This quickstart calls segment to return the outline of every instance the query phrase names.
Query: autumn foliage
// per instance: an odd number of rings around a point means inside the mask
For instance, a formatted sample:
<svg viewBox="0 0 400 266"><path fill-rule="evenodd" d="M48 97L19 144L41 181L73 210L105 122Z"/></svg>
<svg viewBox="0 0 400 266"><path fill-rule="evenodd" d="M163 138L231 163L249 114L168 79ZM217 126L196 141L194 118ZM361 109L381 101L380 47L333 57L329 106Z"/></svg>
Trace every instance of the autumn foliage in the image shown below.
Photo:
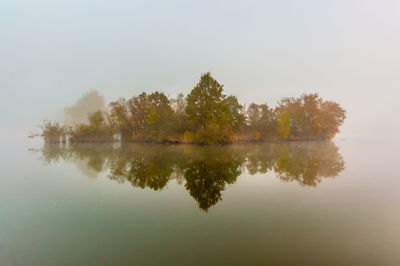
<svg viewBox="0 0 400 266"><path fill-rule="evenodd" d="M168 98L164 93L156 91L150 94L142 93L129 99L121 98L109 104L108 109L94 112L88 114L88 122L66 126L56 122L46 121L40 126L42 130L41 136L48 142L57 141L64 135L68 135L71 142L107 142L115 140L117 135L122 141L142 141L209 144L214 143L229 143L243 141L312 140L323 140L333 138L338 132L346 117L344 109L337 103L323 100L316 94L304 94L297 98L284 98L274 107L263 104L252 103L246 109L241 105L235 96L224 95L223 86L213 79L210 73L202 75L199 82L185 98L182 93L175 99Z"/></svg>

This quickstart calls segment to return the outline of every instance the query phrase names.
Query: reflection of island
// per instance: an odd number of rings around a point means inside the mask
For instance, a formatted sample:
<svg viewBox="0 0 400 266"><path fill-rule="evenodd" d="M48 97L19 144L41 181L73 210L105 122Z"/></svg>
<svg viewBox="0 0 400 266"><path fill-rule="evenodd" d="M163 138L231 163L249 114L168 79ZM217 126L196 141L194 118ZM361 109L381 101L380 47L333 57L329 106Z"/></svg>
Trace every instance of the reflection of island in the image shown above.
<svg viewBox="0 0 400 266"><path fill-rule="evenodd" d="M284 181L293 181L297 182L301 185L308 186L315 186L321 182L322 178L333 177L337 176L344 168L344 161L338 150L337 146L331 142L294 142L286 144L281 144L261 145L248 153L248 158L246 166L250 174L263 173L273 170L279 178Z"/></svg>
<svg viewBox="0 0 400 266"><path fill-rule="evenodd" d="M241 173L241 166L245 158L238 153L235 154L231 149L221 149L203 147L203 149L195 149L190 151L197 155L190 156L187 160L187 163L183 165L183 171L186 182L185 186L193 198L195 198L201 209L206 210L217 203L222 197L221 193L224 189L226 184L233 184Z"/></svg>
<svg viewBox="0 0 400 266"><path fill-rule="evenodd" d="M283 181L294 181L304 186L315 186L321 182L323 178L334 177L344 169L344 162L335 144L331 142L293 142L285 143L227 146L185 146L138 144L125 144L120 147L115 147L111 144L82 144L67 146L48 144L41 150L42 158L45 164L56 163L61 160L74 162L84 174L90 177L94 177L106 170L109 178L121 183L128 182L136 187L160 190L172 179L176 179L178 183L183 183L190 194L198 203L201 209L206 210L222 199L221 193L225 188L225 184L233 184L245 168L251 175L272 171Z"/></svg>

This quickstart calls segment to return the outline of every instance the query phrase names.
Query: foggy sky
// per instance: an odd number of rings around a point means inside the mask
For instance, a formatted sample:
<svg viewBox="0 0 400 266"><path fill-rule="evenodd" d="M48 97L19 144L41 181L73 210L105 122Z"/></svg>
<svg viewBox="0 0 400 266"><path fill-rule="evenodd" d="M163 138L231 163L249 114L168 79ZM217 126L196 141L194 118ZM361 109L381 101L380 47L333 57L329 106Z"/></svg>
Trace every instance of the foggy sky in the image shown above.
<svg viewBox="0 0 400 266"><path fill-rule="evenodd" d="M303 93L318 92L324 99L338 101L348 112L340 137L347 138L386 136L396 137L399 132L399 106L398 102L400 79L400 1L393 0L373 1L321 1L281 1L113 1L99 0L95 1L75 0L56 1L4 0L0 2L0 118L3 130L11 128L33 128L44 118L54 119L61 117L64 107L73 105L83 94L95 89L104 95L107 103L121 96L129 97L144 91L160 90L168 95L175 97L180 92L187 94L198 81L201 74L210 71L215 78L225 86L225 93L237 95L241 103L258 102L273 105L282 97L299 95Z"/></svg>

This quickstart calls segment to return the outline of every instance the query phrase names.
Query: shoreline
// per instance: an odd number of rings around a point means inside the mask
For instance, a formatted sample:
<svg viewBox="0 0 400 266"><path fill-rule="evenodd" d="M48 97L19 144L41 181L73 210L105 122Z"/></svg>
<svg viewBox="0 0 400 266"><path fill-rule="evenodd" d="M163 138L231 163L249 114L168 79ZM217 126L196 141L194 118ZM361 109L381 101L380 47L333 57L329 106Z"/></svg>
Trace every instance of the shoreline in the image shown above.
<svg viewBox="0 0 400 266"><path fill-rule="evenodd" d="M132 144L147 144L170 145L182 145L205 146L227 146L231 145L254 144L283 143L302 142L324 142L331 141L331 139L290 139L286 140L276 140L254 141L238 141L218 143L204 143L194 142L172 141L151 141L153 140L145 141L134 140L112 141L78 141L68 142L69 145L84 144L114 144L118 143L123 144L123 143ZM63 141L44 141L45 144L67 144L67 142Z"/></svg>

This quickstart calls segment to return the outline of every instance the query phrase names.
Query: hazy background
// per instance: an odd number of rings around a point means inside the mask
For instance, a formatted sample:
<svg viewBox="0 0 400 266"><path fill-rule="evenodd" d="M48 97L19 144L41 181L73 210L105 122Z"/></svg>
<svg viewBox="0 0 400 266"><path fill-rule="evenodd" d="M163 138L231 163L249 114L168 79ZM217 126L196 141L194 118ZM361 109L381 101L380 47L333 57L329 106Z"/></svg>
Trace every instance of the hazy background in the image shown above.
<svg viewBox="0 0 400 266"><path fill-rule="evenodd" d="M278 99L287 96L297 96L305 92L317 92L325 99L337 101L349 112L339 138L397 138L400 130L398 101L400 77L400 0L377 1L320 1L215 1L100 1L70 0L60 1L2 0L0 5L0 106L1 137L27 134L43 119L60 119L65 106L72 106L83 94L95 89L103 95L107 103L121 96L128 97L144 91L160 90L173 97L180 92L188 93L198 81L201 73L211 71L214 77L225 86L226 93L237 95L242 103L258 102L274 105Z"/></svg>

